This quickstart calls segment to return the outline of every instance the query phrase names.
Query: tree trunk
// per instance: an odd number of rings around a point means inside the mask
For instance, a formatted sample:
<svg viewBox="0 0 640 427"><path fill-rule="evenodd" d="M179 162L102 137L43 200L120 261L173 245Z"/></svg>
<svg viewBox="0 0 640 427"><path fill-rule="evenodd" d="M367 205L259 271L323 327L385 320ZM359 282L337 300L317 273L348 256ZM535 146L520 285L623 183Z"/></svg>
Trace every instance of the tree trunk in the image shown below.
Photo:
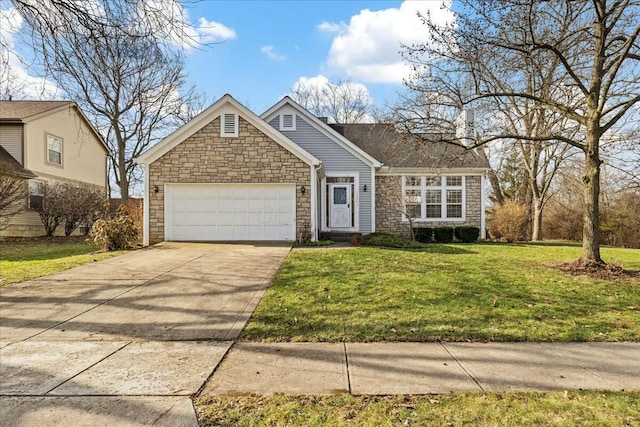
<svg viewBox="0 0 640 427"><path fill-rule="evenodd" d="M532 226L531 241L542 241L542 213L543 209L542 200L533 198L535 199L532 202Z"/></svg>
<svg viewBox="0 0 640 427"><path fill-rule="evenodd" d="M126 161L124 153L125 153L125 148L123 145L120 149L119 158L118 170L119 174L119 180L120 196L122 204L126 204L129 199L129 182L125 163Z"/></svg>
<svg viewBox="0 0 640 427"><path fill-rule="evenodd" d="M587 264L604 264L600 254L600 229L599 206L600 182L600 166L601 162L599 158L598 141L593 141L596 137L587 132L587 148L585 152L585 174L583 178L583 192L585 209L583 219L583 249L580 261Z"/></svg>

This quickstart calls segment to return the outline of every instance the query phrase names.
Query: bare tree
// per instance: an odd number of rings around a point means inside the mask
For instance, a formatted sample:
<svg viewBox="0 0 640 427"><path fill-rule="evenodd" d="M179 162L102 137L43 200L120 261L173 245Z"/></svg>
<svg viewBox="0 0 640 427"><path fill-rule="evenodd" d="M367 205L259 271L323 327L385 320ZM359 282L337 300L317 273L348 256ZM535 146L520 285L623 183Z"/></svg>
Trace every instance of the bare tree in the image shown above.
<svg viewBox="0 0 640 427"><path fill-rule="evenodd" d="M480 144L496 140L509 141L559 141L581 150L584 156L583 193L585 208L583 223L583 249L580 261L584 263L603 264L600 252L599 209L601 150L603 135L612 130L640 99L640 3L636 0L623 0L612 3L605 0L540 2L533 0L505 0L498 2L487 0L461 0L455 22L444 26L436 25L427 15L423 17L432 37L427 43L407 48L407 58L414 64L416 74L410 83L415 88L434 95L431 100L436 107L447 108L470 105L487 99L495 104L495 111L504 110L515 104L526 105L574 124L581 130L572 136L560 128L547 135L531 136L521 131L509 133L497 127L495 133L484 136ZM536 91L521 71L523 62L538 65L550 60L559 61L564 83L551 92ZM572 96L564 96L560 88L566 88Z"/></svg>
<svg viewBox="0 0 640 427"><path fill-rule="evenodd" d="M68 96L78 102L105 138L110 149L110 168L122 200L128 200L131 183L137 178L136 167L133 159L158 140L160 135L177 126L176 118L184 115L181 110L193 92L180 93L184 86L184 63L182 53L161 42L157 37L147 34L147 29L143 25L139 34L135 34L136 23L123 11L115 10L108 17L108 24L99 24L67 31L60 31L39 38L43 51L44 65L58 84L65 89ZM122 26L128 28L127 32L121 31Z"/></svg>
<svg viewBox="0 0 640 427"><path fill-rule="evenodd" d="M25 179L21 177L16 173L11 165L4 161L0 161L0 230L7 228L11 219L24 209L27 193L27 188Z"/></svg>
<svg viewBox="0 0 640 427"><path fill-rule="evenodd" d="M182 46L198 44L190 32L182 4L176 0L98 0L90 2L80 2L73 0L46 0L36 3L25 0L14 0L12 4L22 17L31 36L31 42L44 74L65 91L65 95L77 102L107 140L110 150L110 172L122 198L128 199L131 185L136 182L140 174L132 160L165 134L193 115L190 103L195 90L184 86L184 60Z"/></svg>
<svg viewBox="0 0 640 427"><path fill-rule="evenodd" d="M297 102L313 114L319 117L327 117L332 123L357 123L365 121L372 108L370 95L364 86L355 83L350 79L338 81L334 83L328 82L324 85L320 85L309 82L298 82L290 89L290 96Z"/></svg>
<svg viewBox="0 0 640 427"><path fill-rule="evenodd" d="M68 194L65 187L59 182L54 181L44 183L42 204L37 209L41 221L44 227L46 236L51 237L64 219L65 211L67 208L66 204L68 200Z"/></svg>
<svg viewBox="0 0 640 427"><path fill-rule="evenodd" d="M78 226L83 225L89 229L98 216L98 212L100 212L106 199L105 188L85 183L70 183L61 183L62 188L62 192L65 196L62 213L64 223L65 235L69 236L76 230Z"/></svg>

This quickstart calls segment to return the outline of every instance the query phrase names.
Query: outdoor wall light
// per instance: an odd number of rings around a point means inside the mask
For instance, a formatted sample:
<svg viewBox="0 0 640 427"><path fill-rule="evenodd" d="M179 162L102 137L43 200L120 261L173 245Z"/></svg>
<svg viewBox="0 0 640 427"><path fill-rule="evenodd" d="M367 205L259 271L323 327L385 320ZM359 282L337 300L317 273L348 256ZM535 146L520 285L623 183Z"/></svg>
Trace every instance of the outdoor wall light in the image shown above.
<svg viewBox="0 0 640 427"><path fill-rule="evenodd" d="M158 185L155 185L153 189L154 191L154 193L158 193L159 192L159 188Z"/></svg>
<svg viewBox="0 0 640 427"><path fill-rule="evenodd" d="M365 185L367 184L363 185L363 191L366 192L367 192L367 185Z"/></svg>
<svg viewBox="0 0 640 427"><path fill-rule="evenodd" d="M306 187L303 185L300 190L302 194L305 194L306 190Z"/></svg>

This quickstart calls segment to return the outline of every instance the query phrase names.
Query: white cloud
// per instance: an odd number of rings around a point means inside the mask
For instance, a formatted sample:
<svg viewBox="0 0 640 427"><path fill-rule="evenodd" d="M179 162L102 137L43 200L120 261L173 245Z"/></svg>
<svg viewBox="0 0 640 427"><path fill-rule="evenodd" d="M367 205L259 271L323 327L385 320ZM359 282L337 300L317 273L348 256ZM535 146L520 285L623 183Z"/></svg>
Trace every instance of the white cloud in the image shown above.
<svg viewBox="0 0 640 427"><path fill-rule="evenodd" d="M349 24L324 22L317 27L322 31L336 33L325 65L330 72L336 72L361 81L381 83L399 83L412 72L410 67L403 62L400 54L401 44L410 45L416 43L424 43L428 38L427 28L417 16L417 12L430 13L433 20L440 23L453 21L453 13L447 8L441 8L441 2L404 1L399 8L393 8L376 11L365 9L351 18Z"/></svg>
<svg viewBox="0 0 640 427"><path fill-rule="evenodd" d="M198 37L199 43L206 43L217 42L235 39L237 35L234 29L228 28L224 24L213 21L208 21L204 16L197 19L197 24L193 28Z"/></svg>
<svg viewBox="0 0 640 427"><path fill-rule="evenodd" d="M138 24L147 26L157 36L168 40L181 48L189 50L201 44L216 43L237 38L235 30L215 21L210 21L205 17L199 17L195 22L191 21L187 10L178 0L146 0L138 6L139 10Z"/></svg>
<svg viewBox="0 0 640 427"><path fill-rule="evenodd" d="M342 33L348 30L348 25L345 23L341 21L340 23L332 23L325 21L324 21L316 27L321 31L331 33Z"/></svg>
<svg viewBox="0 0 640 427"><path fill-rule="evenodd" d="M274 48L272 45L269 45L261 47L260 51L265 54L268 58L275 60L281 61L286 59L286 55L276 53Z"/></svg>
<svg viewBox="0 0 640 427"><path fill-rule="evenodd" d="M15 53L15 35L21 28L23 24L23 19L13 7L5 10L0 10L0 95L11 96L14 100L23 99L30 99L43 100L59 98L62 91L52 82L46 79L28 74L28 65Z"/></svg>

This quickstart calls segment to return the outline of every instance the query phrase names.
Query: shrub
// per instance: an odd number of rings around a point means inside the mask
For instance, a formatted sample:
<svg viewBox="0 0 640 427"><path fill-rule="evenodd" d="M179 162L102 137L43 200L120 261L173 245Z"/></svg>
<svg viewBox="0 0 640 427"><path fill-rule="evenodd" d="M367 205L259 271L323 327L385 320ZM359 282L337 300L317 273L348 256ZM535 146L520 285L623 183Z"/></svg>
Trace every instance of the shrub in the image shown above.
<svg viewBox="0 0 640 427"><path fill-rule="evenodd" d="M425 244L388 233L384 232L376 232L363 236L362 243L365 246L372 246L392 248L411 249L426 248Z"/></svg>
<svg viewBox="0 0 640 427"><path fill-rule="evenodd" d="M62 209L63 217L64 221L65 235L69 236L75 231L78 226L82 225L89 228L97 218L98 214L101 209L106 197L104 188L86 183L60 183L61 187L67 196L65 205Z"/></svg>
<svg viewBox="0 0 640 427"><path fill-rule="evenodd" d="M115 216L104 219L99 219L94 222L90 235L93 240L98 246L107 251L125 249L133 246L136 242L139 236L136 228L134 219L130 216L126 214L125 209L121 206L117 211Z"/></svg>
<svg viewBox="0 0 640 427"><path fill-rule="evenodd" d="M439 243L450 243L453 241L454 231L454 227L437 227L433 229L435 241Z"/></svg>
<svg viewBox="0 0 640 427"><path fill-rule="evenodd" d="M489 221L489 226L493 237L511 242L525 240L527 235L527 225L529 218L529 210L526 205L513 201L506 201L503 205L495 207L491 213Z"/></svg>
<svg viewBox="0 0 640 427"><path fill-rule="evenodd" d="M433 241L433 228L429 227L424 227L422 228L415 228L414 231L415 240L422 243L429 243Z"/></svg>
<svg viewBox="0 0 640 427"><path fill-rule="evenodd" d="M454 234L456 239L464 243L472 243L477 241L480 235L480 228L473 226L461 226L454 229Z"/></svg>
<svg viewBox="0 0 640 427"><path fill-rule="evenodd" d="M136 199L130 198L127 203L122 204L124 210L127 215L132 218L133 222L138 234L138 240L142 239L143 233L143 220L144 216L143 209L143 203L142 199Z"/></svg>

